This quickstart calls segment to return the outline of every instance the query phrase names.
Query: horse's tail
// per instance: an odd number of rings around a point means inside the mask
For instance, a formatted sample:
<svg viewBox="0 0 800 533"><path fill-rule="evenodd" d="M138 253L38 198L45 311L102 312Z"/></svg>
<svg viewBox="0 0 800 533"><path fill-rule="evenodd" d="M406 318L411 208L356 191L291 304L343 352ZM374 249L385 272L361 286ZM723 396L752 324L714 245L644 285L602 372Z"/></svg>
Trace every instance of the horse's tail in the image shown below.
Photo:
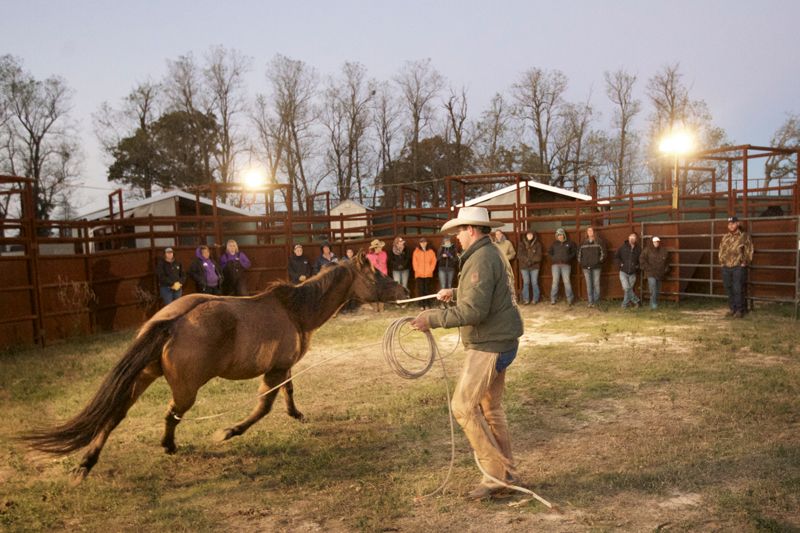
<svg viewBox="0 0 800 533"><path fill-rule="evenodd" d="M137 378L146 366L160 358L164 344L169 339L172 320L167 320L147 325L106 378L87 406L77 415L68 421L51 429L35 430L20 437L33 448L44 452L61 455L67 454L86 446L110 423L121 420L127 412Z"/></svg>

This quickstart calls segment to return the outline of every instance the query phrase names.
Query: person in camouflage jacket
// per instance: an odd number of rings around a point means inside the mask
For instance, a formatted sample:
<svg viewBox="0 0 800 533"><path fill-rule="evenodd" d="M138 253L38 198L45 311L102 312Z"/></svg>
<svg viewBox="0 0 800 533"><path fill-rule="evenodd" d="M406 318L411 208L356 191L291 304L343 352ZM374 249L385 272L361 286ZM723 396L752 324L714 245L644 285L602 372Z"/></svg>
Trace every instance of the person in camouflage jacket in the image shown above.
<svg viewBox="0 0 800 533"><path fill-rule="evenodd" d="M729 309L726 315L727 317L742 318L746 312L745 297L745 291L747 280L747 268L752 262L754 249L751 238L747 233L742 231L738 217L734 216L728 218L728 232L721 241L718 256L722 271L723 284L727 293Z"/></svg>

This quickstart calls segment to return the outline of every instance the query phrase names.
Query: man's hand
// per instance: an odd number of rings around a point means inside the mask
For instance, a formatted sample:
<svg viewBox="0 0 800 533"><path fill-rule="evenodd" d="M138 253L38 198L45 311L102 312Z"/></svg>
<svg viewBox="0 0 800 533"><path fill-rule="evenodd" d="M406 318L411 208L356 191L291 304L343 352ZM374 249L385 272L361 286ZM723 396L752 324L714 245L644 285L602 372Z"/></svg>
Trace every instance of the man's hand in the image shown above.
<svg viewBox="0 0 800 533"><path fill-rule="evenodd" d="M442 289L438 291L436 296L438 300L445 302L450 302L453 298L454 289Z"/></svg>
<svg viewBox="0 0 800 533"><path fill-rule="evenodd" d="M430 330L430 326L428 318L429 311L423 311L410 323L412 328L422 332L426 332Z"/></svg>
<svg viewBox="0 0 800 533"><path fill-rule="evenodd" d="M180 290L182 286L183 285L179 282L177 281L171 285L171 290L176 291Z"/></svg>
<svg viewBox="0 0 800 533"><path fill-rule="evenodd" d="M308 278L304 275L301 275L299 278L299 279L301 282L306 280Z"/></svg>

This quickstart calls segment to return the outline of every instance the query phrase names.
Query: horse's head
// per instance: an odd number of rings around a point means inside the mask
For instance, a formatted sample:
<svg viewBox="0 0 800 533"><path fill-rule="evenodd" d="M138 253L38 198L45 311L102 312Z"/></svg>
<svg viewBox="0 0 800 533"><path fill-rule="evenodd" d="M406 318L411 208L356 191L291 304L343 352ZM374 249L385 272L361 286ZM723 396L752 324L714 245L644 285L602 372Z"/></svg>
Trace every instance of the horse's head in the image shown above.
<svg viewBox="0 0 800 533"><path fill-rule="evenodd" d="M386 276L372 266L372 265L362 250L350 260L356 273L355 279L353 283L353 297L364 302L388 302L408 298L409 294L405 288L391 278Z"/></svg>

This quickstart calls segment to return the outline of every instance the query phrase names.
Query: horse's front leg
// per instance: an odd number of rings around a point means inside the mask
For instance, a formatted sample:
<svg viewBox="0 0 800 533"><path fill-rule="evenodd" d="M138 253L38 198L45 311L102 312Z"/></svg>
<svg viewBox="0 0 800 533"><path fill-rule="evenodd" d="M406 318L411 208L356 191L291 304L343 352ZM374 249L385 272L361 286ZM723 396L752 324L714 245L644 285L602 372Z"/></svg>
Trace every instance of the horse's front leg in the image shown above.
<svg viewBox="0 0 800 533"><path fill-rule="evenodd" d="M224 441L236 436L243 434L249 427L268 414L278 393L277 389L267 392L285 380L290 373L290 369L273 369L263 375L261 383L259 387L259 398L256 406L249 416L232 427L219 430L214 434L214 440L219 441Z"/></svg>
<svg viewBox="0 0 800 533"><path fill-rule="evenodd" d="M288 415L302 422L306 421L303 413L298 410L294 402L293 395L293 382L291 381L282 386L282 390L287 408ZM286 380L291 375L291 371L288 371Z"/></svg>

